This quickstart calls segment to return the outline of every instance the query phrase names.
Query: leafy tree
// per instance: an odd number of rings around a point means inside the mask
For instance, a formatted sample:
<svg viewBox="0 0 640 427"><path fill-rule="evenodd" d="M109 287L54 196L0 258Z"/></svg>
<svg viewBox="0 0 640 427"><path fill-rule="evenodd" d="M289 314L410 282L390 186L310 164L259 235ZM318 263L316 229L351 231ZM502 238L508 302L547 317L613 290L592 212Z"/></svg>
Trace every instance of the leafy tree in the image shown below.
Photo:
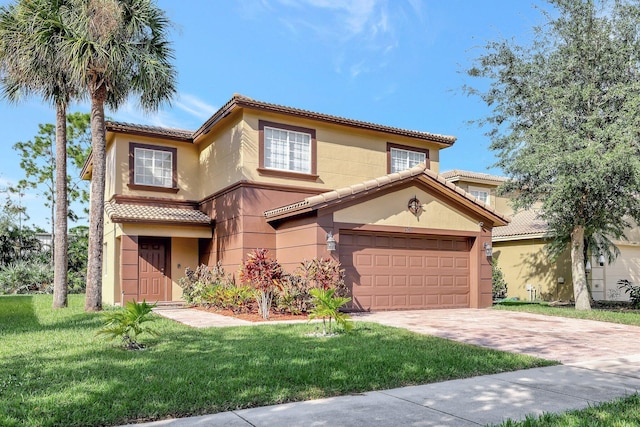
<svg viewBox="0 0 640 427"><path fill-rule="evenodd" d="M55 207L59 199L56 192L55 177L56 158L55 147L55 124L40 124L38 134L31 141L15 143L13 147L20 155L20 166L25 171L26 179L19 184L24 188L40 189L46 201L44 205L51 209L50 219L51 231L55 243ZM90 115L86 113L73 113L67 116L67 156L74 166L76 178L68 176L66 180L67 188L65 202L79 201L88 202L88 194L86 182L79 178L79 172L88 155L90 142L89 123ZM78 219L78 215L67 207L68 218L74 221Z"/></svg>
<svg viewBox="0 0 640 427"><path fill-rule="evenodd" d="M17 101L25 94L36 94L55 105L56 111L55 153L56 167L55 185L57 194L65 194L67 189L66 154L66 112L68 104L77 93L78 86L69 73L70 69L61 58L61 36L63 28L60 12L65 8L68 2L64 0L22 0L0 8L0 86L3 96L13 101ZM53 308L67 307L67 203L57 203L56 210L55 246L59 249L54 254L54 293Z"/></svg>
<svg viewBox="0 0 640 427"><path fill-rule="evenodd" d="M589 310L590 304L585 272L585 241L599 241L602 250L611 249L611 239L622 239L631 219L640 221L640 200L637 196L640 185L640 67L640 4L623 0L615 1L549 0L553 10L543 12L545 24L534 28L534 40L526 46L507 40L489 42L485 47L486 52L477 58L467 75L487 79L491 83L485 92L466 86L467 93L479 95L493 111L479 123L488 126L492 149L496 151L499 167L511 178L502 189L514 195L514 208L528 208L537 203L541 203L541 216L548 224L554 239L551 249L557 251L570 247L574 295L577 310Z"/></svg>
<svg viewBox="0 0 640 427"><path fill-rule="evenodd" d="M176 72L172 64L173 52L167 39L170 22L163 11L151 0L68 0L70 6L63 9L60 36L60 51L63 58L61 65L73 75L73 81L82 83L91 101L92 166L89 249L85 311L101 310L103 232L104 228L103 215L105 190L106 148L106 137L104 107L105 103L116 109L133 94L139 95L141 109L151 111L156 110L162 102L169 101L175 92Z"/></svg>

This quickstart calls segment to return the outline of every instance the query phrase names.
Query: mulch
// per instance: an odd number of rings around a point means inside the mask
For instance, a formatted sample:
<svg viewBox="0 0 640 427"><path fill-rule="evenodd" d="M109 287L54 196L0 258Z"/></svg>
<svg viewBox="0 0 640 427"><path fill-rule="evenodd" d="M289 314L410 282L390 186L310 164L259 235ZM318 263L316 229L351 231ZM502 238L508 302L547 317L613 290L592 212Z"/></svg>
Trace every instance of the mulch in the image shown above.
<svg viewBox="0 0 640 427"><path fill-rule="evenodd" d="M305 321L309 318L307 314L294 315L289 313L270 312L269 319L265 320L262 316L255 312L249 313L237 313L227 309L221 309L213 307L195 306L196 309L213 313L245 320L255 322L275 321L290 320L301 320Z"/></svg>

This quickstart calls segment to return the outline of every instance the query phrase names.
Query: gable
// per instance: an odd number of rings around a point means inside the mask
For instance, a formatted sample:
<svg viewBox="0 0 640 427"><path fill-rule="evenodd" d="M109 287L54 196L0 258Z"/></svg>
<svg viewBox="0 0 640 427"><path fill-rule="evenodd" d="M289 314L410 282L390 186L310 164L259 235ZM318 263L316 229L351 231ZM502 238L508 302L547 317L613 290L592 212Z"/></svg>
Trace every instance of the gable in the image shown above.
<svg viewBox="0 0 640 427"><path fill-rule="evenodd" d="M404 227L446 230L468 231L477 232L479 220L453 207L446 201L418 186L412 185L336 211L333 217L335 222ZM415 197L420 201L421 211L417 216L409 211L408 202Z"/></svg>

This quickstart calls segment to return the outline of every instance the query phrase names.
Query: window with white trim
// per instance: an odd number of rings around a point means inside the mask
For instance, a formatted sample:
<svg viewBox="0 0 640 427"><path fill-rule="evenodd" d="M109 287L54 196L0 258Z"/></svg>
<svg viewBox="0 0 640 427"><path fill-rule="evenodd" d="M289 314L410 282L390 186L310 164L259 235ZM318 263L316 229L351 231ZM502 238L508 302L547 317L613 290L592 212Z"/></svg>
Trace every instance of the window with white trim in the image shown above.
<svg viewBox="0 0 640 427"><path fill-rule="evenodd" d="M485 203L485 204L489 204L489 193L488 191L474 190L470 190L470 194L477 198L479 201Z"/></svg>
<svg viewBox="0 0 640 427"><path fill-rule="evenodd" d="M390 168L391 173L397 172L411 168L421 163L426 163L426 153L422 152L406 150L392 147L390 150L391 159Z"/></svg>
<svg viewBox="0 0 640 427"><path fill-rule="evenodd" d="M269 127L264 126L264 168L273 169L310 174L312 170L311 159L311 134Z"/></svg>
<svg viewBox="0 0 640 427"><path fill-rule="evenodd" d="M134 150L134 184L169 188L173 187L173 169L174 161L173 157L174 153L170 151L136 147Z"/></svg>

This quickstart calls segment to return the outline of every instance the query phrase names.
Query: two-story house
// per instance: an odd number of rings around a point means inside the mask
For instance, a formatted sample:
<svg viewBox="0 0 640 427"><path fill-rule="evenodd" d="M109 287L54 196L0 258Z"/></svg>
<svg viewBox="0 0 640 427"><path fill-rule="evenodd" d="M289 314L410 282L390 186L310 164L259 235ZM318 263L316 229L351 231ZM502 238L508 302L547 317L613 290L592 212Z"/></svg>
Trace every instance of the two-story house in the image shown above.
<svg viewBox="0 0 640 427"><path fill-rule="evenodd" d="M508 196L501 196L496 193L496 189L507 178L481 173L457 170L442 173L444 178L477 197L482 202L511 219L510 224L493 228L492 239L493 255L508 285L508 296L526 300L540 299L549 301L556 300L573 300L573 294L570 253L568 249L555 260L550 259L544 247L549 241L547 224L539 218L536 206L528 210L513 212ZM618 280L628 279L635 283L640 283L640 226L625 230L627 239L614 242L620 250L620 256L610 265L597 253L590 253L587 266L587 279L594 300L628 300L628 295L619 289Z"/></svg>
<svg viewBox="0 0 640 427"><path fill-rule="evenodd" d="M173 301L181 299L181 288L176 284L187 267L220 262L228 272L236 273L247 253L256 248L265 248L290 272L304 259L331 256L342 263L353 299L352 308L359 310L465 307L485 307L491 305L491 265L486 255L493 227L507 225L508 218L438 175L440 151L454 144L454 137L396 128L272 104L235 95L195 132L113 122L107 124L107 173L105 213L103 300L107 303L120 303L126 300ZM91 177L91 158L83 171L87 179Z"/></svg>

